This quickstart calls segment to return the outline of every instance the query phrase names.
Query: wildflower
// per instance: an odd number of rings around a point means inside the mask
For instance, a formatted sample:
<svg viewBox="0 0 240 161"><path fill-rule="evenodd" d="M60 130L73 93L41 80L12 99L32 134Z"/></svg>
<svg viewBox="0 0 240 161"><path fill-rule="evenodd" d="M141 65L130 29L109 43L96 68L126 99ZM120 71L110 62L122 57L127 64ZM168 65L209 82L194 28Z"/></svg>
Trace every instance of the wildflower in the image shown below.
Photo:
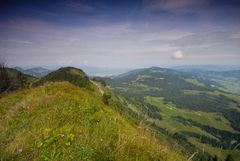
<svg viewBox="0 0 240 161"><path fill-rule="evenodd" d="M23 148L18 148L18 152L21 153L23 152Z"/></svg>

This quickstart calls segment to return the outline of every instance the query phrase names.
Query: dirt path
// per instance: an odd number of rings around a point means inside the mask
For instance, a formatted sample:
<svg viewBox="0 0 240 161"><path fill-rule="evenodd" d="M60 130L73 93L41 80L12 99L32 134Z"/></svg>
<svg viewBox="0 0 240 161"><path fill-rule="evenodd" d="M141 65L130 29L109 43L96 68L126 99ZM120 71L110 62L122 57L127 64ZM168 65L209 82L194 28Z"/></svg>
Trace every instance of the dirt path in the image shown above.
<svg viewBox="0 0 240 161"><path fill-rule="evenodd" d="M96 85L99 90L102 96L104 93L104 91L102 89L100 84L92 80L89 80L95 85Z"/></svg>

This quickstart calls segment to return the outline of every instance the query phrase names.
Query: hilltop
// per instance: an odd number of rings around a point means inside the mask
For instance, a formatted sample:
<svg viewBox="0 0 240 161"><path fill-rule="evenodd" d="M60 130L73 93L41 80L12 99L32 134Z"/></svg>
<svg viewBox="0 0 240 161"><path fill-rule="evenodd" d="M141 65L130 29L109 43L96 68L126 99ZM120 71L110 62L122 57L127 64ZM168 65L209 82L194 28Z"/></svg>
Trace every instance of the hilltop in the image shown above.
<svg viewBox="0 0 240 161"><path fill-rule="evenodd" d="M44 77L39 79L38 81L33 84L35 86L42 85L47 82L52 81L50 82L67 81L75 85L80 87L84 87L91 88L91 83L88 77L85 73L85 72L80 69L72 67L63 67L65 68L61 68L55 71L50 73Z"/></svg>

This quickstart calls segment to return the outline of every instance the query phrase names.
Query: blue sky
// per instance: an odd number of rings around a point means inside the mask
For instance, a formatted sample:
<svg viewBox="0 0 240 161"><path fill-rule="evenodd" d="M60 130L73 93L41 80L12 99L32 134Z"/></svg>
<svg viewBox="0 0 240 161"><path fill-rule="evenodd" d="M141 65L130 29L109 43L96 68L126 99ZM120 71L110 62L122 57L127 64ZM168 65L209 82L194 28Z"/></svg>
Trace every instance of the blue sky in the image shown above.
<svg viewBox="0 0 240 161"><path fill-rule="evenodd" d="M23 0L21 1L9 0L1 3L0 12L0 58L6 60L9 65L26 67L39 66L84 66L118 68L133 68L153 66L163 66L209 64L224 64L231 65L240 64L240 1L234 0L142 0L72 0L68 1L64 0L45 0L39 1Z"/></svg>

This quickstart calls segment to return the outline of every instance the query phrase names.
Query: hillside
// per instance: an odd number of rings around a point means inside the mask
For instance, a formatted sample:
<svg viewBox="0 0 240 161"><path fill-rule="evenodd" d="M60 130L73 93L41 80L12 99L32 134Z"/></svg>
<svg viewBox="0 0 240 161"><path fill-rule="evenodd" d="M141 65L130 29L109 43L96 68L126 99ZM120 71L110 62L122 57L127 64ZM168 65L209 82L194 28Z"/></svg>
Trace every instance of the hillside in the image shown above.
<svg viewBox="0 0 240 161"><path fill-rule="evenodd" d="M213 87L217 88L226 92L232 93L240 95L240 85L239 87L240 81L240 67L238 66L177 66L179 67L174 67L173 69L191 74L197 77L203 81L204 82L211 85Z"/></svg>
<svg viewBox="0 0 240 161"><path fill-rule="evenodd" d="M203 81L211 85L212 86L224 91L237 94L240 95L240 70L228 71L203 71L196 70L192 71L189 71L189 73L191 73L196 76Z"/></svg>
<svg viewBox="0 0 240 161"><path fill-rule="evenodd" d="M4 76L1 75L1 77L5 77L5 79L8 80L7 82L3 83L0 84L0 95L1 93L2 92L7 92L16 90L21 89L27 87L29 87L36 79L35 77L25 74L16 70L12 68L6 68L6 75Z"/></svg>
<svg viewBox="0 0 240 161"><path fill-rule="evenodd" d="M113 98L108 105L103 103L103 97L98 88L89 89L76 86L67 82L48 82L43 85L35 88L27 89L12 93L0 99L0 156L1 160L86 160L117 160L121 161L125 160L136 161L134 160L145 161L149 160L172 161L186 161L190 155L182 154L178 145L170 145L165 136L161 135L155 136L145 124L137 124L126 116L120 113ZM56 81L56 73L52 73L45 78ZM69 68L75 75L79 75L74 68ZM63 74L70 71L63 69L59 69Z"/></svg>
<svg viewBox="0 0 240 161"><path fill-rule="evenodd" d="M92 83L89 80L88 76L80 69L72 67L63 67L65 68L61 68L55 71L50 73L33 84L35 86L42 85L47 82L52 81L50 82L67 81L75 85L80 87L84 87L91 88Z"/></svg>
<svg viewBox="0 0 240 161"><path fill-rule="evenodd" d="M188 145L192 145L201 151L217 157L223 159L229 154L233 155L236 160L240 159L239 147L238 143L240 142L240 96L223 92L211 87L211 84L204 82L195 75L187 73L163 68L153 67L152 68L140 69L123 74L112 79L105 79L106 83L119 95L126 99L130 110L137 115L145 119L152 127L154 129L174 138L189 150L192 150Z"/></svg>

